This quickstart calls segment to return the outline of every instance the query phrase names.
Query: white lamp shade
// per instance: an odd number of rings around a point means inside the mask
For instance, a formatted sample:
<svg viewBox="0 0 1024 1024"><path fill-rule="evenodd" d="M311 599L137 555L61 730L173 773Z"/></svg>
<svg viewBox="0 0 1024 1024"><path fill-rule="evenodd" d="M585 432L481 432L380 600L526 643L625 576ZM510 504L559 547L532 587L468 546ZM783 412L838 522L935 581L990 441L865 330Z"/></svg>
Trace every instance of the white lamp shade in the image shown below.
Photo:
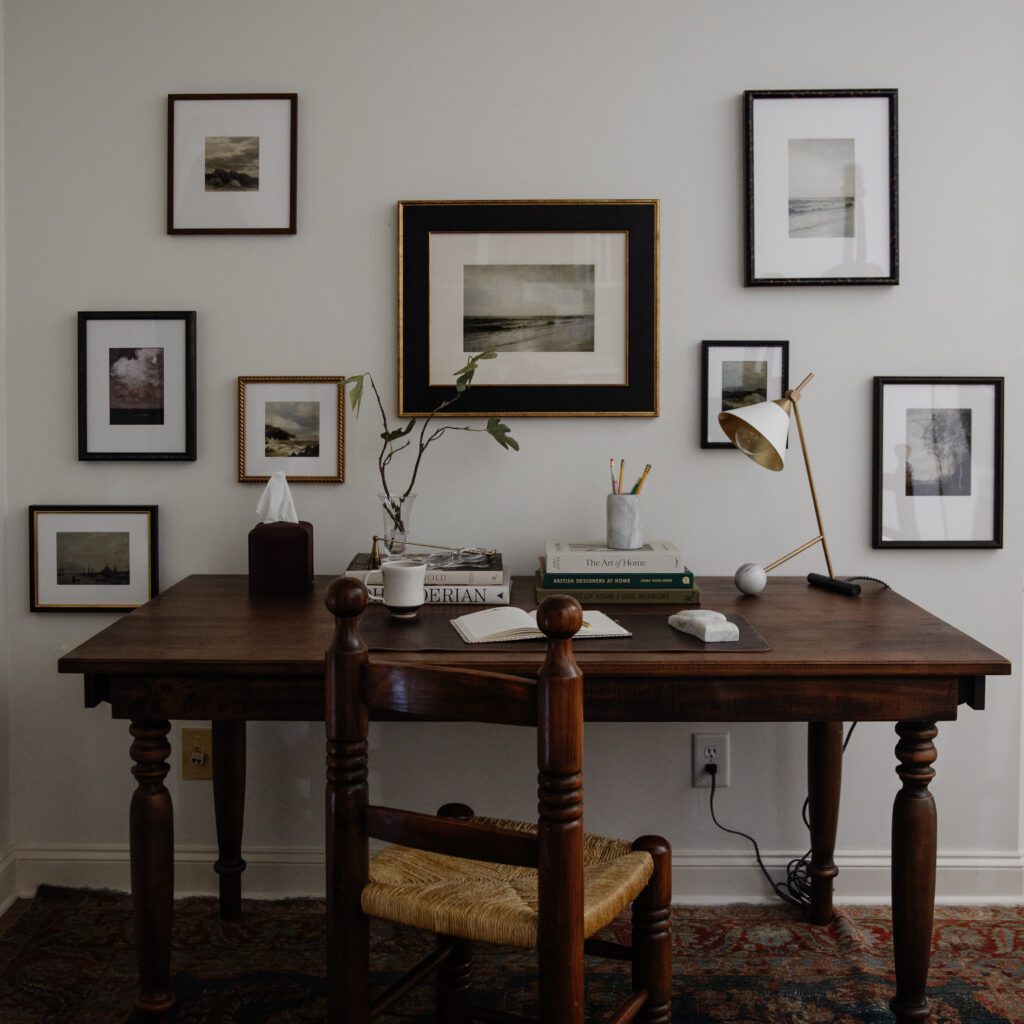
<svg viewBox="0 0 1024 1024"><path fill-rule="evenodd" d="M788 398L760 403L720 413L719 422L723 430L736 447L758 464L774 471L780 471L784 468L785 456L792 403Z"/></svg>

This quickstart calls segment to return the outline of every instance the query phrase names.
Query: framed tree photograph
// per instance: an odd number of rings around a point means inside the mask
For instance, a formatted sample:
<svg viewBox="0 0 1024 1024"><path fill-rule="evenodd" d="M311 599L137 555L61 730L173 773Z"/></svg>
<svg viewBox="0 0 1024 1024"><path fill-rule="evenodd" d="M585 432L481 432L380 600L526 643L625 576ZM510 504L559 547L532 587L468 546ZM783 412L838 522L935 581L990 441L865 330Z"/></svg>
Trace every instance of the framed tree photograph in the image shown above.
<svg viewBox="0 0 1024 1024"><path fill-rule="evenodd" d="M53 611L126 611L144 604L159 593L158 566L158 506L86 505L34 505L29 507L30 610L34 612Z"/></svg>
<svg viewBox="0 0 1024 1024"><path fill-rule="evenodd" d="M878 548L1002 548L1003 462L1003 377L874 377L873 514L873 547Z"/></svg>
<svg viewBox="0 0 1024 1024"><path fill-rule="evenodd" d="M78 458L82 461L193 461L197 458L196 397L196 312L160 312L78 312Z"/></svg>
<svg viewBox="0 0 1024 1024"><path fill-rule="evenodd" d="M746 286L898 284L898 196L897 89L890 89L747 91L744 95L746 206Z"/></svg>
<svg viewBox="0 0 1024 1024"><path fill-rule="evenodd" d="M238 378L238 479L242 482L266 482L274 472L284 471L290 483L313 482L344 482L344 376L247 376Z"/></svg>
<svg viewBox="0 0 1024 1024"><path fill-rule="evenodd" d="M297 94L253 93L249 94L173 94L168 96L167 172L167 233L172 234L296 234Z"/></svg>
<svg viewBox="0 0 1024 1024"><path fill-rule="evenodd" d="M453 374L474 354L491 348L499 356L480 365L472 386L446 416L656 416L658 412L658 200L589 201L541 200L535 201L419 201L399 203L399 416L424 416L455 392Z"/></svg>
<svg viewBox="0 0 1024 1024"><path fill-rule="evenodd" d="M706 341L702 341L701 449L736 449L719 425L718 414L744 406L781 398L788 389L788 341Z"/></svg>

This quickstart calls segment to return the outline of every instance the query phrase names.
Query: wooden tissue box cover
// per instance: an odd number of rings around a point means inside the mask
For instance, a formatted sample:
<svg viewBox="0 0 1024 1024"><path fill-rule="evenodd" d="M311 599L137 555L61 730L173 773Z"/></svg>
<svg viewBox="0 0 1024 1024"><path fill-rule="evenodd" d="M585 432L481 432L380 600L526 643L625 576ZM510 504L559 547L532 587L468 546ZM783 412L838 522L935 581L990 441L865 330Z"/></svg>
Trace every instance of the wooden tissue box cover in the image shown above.
<svg viewBox="0 0 1024 1024"><path fill-rule="evenodd" d="M249 591L250 595L267 597L296 595L308 591L313 585L313 528L311 522L301 521L297 523L278 522L257 524L248 534Z"/></svg>

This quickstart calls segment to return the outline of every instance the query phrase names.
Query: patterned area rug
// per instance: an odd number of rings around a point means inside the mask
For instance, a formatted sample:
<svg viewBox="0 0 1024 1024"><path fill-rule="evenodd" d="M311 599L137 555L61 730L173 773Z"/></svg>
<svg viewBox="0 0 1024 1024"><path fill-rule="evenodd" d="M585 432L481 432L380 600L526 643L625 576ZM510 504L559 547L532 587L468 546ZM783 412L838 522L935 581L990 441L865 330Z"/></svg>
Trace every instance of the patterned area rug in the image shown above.
<svg viewBox="0 0 1024 1024"><path fill-rule="evenodd" d="M735 905L674 908L674 1021L690 1024L851 1024L892 1022L887 1003L893 991L891 964L891 922L887 908L845 907L828 928L814 928L785 906ZM221 923L212 898L194 898L176 902L173 959L174 986L179 1004L169 1019L176 1024L317 1024L324 1019L323 904L318 900L246 901L240 923ZM130 1020L135 978L130 898L116 893L43 887L27 909L0 938L0 1020L7 1024L109 1024ZM1024 907L938 908L929 992L935 1024L1024 1024ZM477 963L475 987L480 1004L524 1014L533 1012L535 996L533 955L512 950L509 958L481 948ZM397 926L379 925L373 933L377 984L383 988L433 946L433 939ZM628 988L628 965L588 958L587 999L594 1020L618 1003ZM421 1024L433 1020L429 982L386 1019ZM628 922L610 928L611 937L628 942Z"/></svg>

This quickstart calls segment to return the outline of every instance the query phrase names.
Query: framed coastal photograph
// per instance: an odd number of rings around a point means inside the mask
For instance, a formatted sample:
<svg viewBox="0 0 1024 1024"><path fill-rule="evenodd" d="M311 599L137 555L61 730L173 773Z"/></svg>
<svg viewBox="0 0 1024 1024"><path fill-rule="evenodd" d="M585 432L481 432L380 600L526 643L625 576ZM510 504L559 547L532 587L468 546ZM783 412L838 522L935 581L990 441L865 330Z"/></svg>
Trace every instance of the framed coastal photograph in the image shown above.
<svg viewBox="0 0 1024 1024"><path fill-rule="evenodd" d="M422 416L455 393L454 374L474 354L492 348L499 356L480 365L472 386L446 416L656 416L658 408L658 200L585 201L539 200L535 201L415 201L399 203L399 416Z"/></svg>
<svg viewBox="0 0 1024 1024"><path fill-rule="evenodd" d="M196 425L196 311L162 312L78 312L78 458L82 461L193 461L197 458Z"/></svg>
<svg viewBox="0 0 1024 1024"><path fill-rule="evenodd" d="M898 284L898 165L896 89L747 91L744 95L746 195L746 286Z"/></svg>
<svg viewBox="0 0 1024 1024"><path fill-rule="evenodd" d="M167 178L167 230L169 234L296 234L297 94L253 93L249 94L173 94L168 96Z"/></svg>
<svg viewBox="0 0 1024 1024"><path fill-rule="evenodd" d="M124 611L140 606L158 594L158 506L82 505L34 505L29 507L30 611Z"/></svg>
<svg viewBox="0 0 1024 1024"><path fill-rule="evenodd" d="M313 482L342 482L344 478L344 376L247 376L238 378L238 479L242 482L266 482L275 471L284 471L290 483Z"/></svg>
<svg viewBox="0 0 1024 1024"><path fill-rule="evenodd" d="M873 516L873 547L880 548L1002 548L1003 464L1003 377L874 377Z"/></svg>
<svg viewBox="0 0 1024 1024"><path fill-rule="evenodd" d="M701 449L736 449L719 425L718 414L744 406L781 398L788 389L788 341L706 341L702 341Z"/></svg>

